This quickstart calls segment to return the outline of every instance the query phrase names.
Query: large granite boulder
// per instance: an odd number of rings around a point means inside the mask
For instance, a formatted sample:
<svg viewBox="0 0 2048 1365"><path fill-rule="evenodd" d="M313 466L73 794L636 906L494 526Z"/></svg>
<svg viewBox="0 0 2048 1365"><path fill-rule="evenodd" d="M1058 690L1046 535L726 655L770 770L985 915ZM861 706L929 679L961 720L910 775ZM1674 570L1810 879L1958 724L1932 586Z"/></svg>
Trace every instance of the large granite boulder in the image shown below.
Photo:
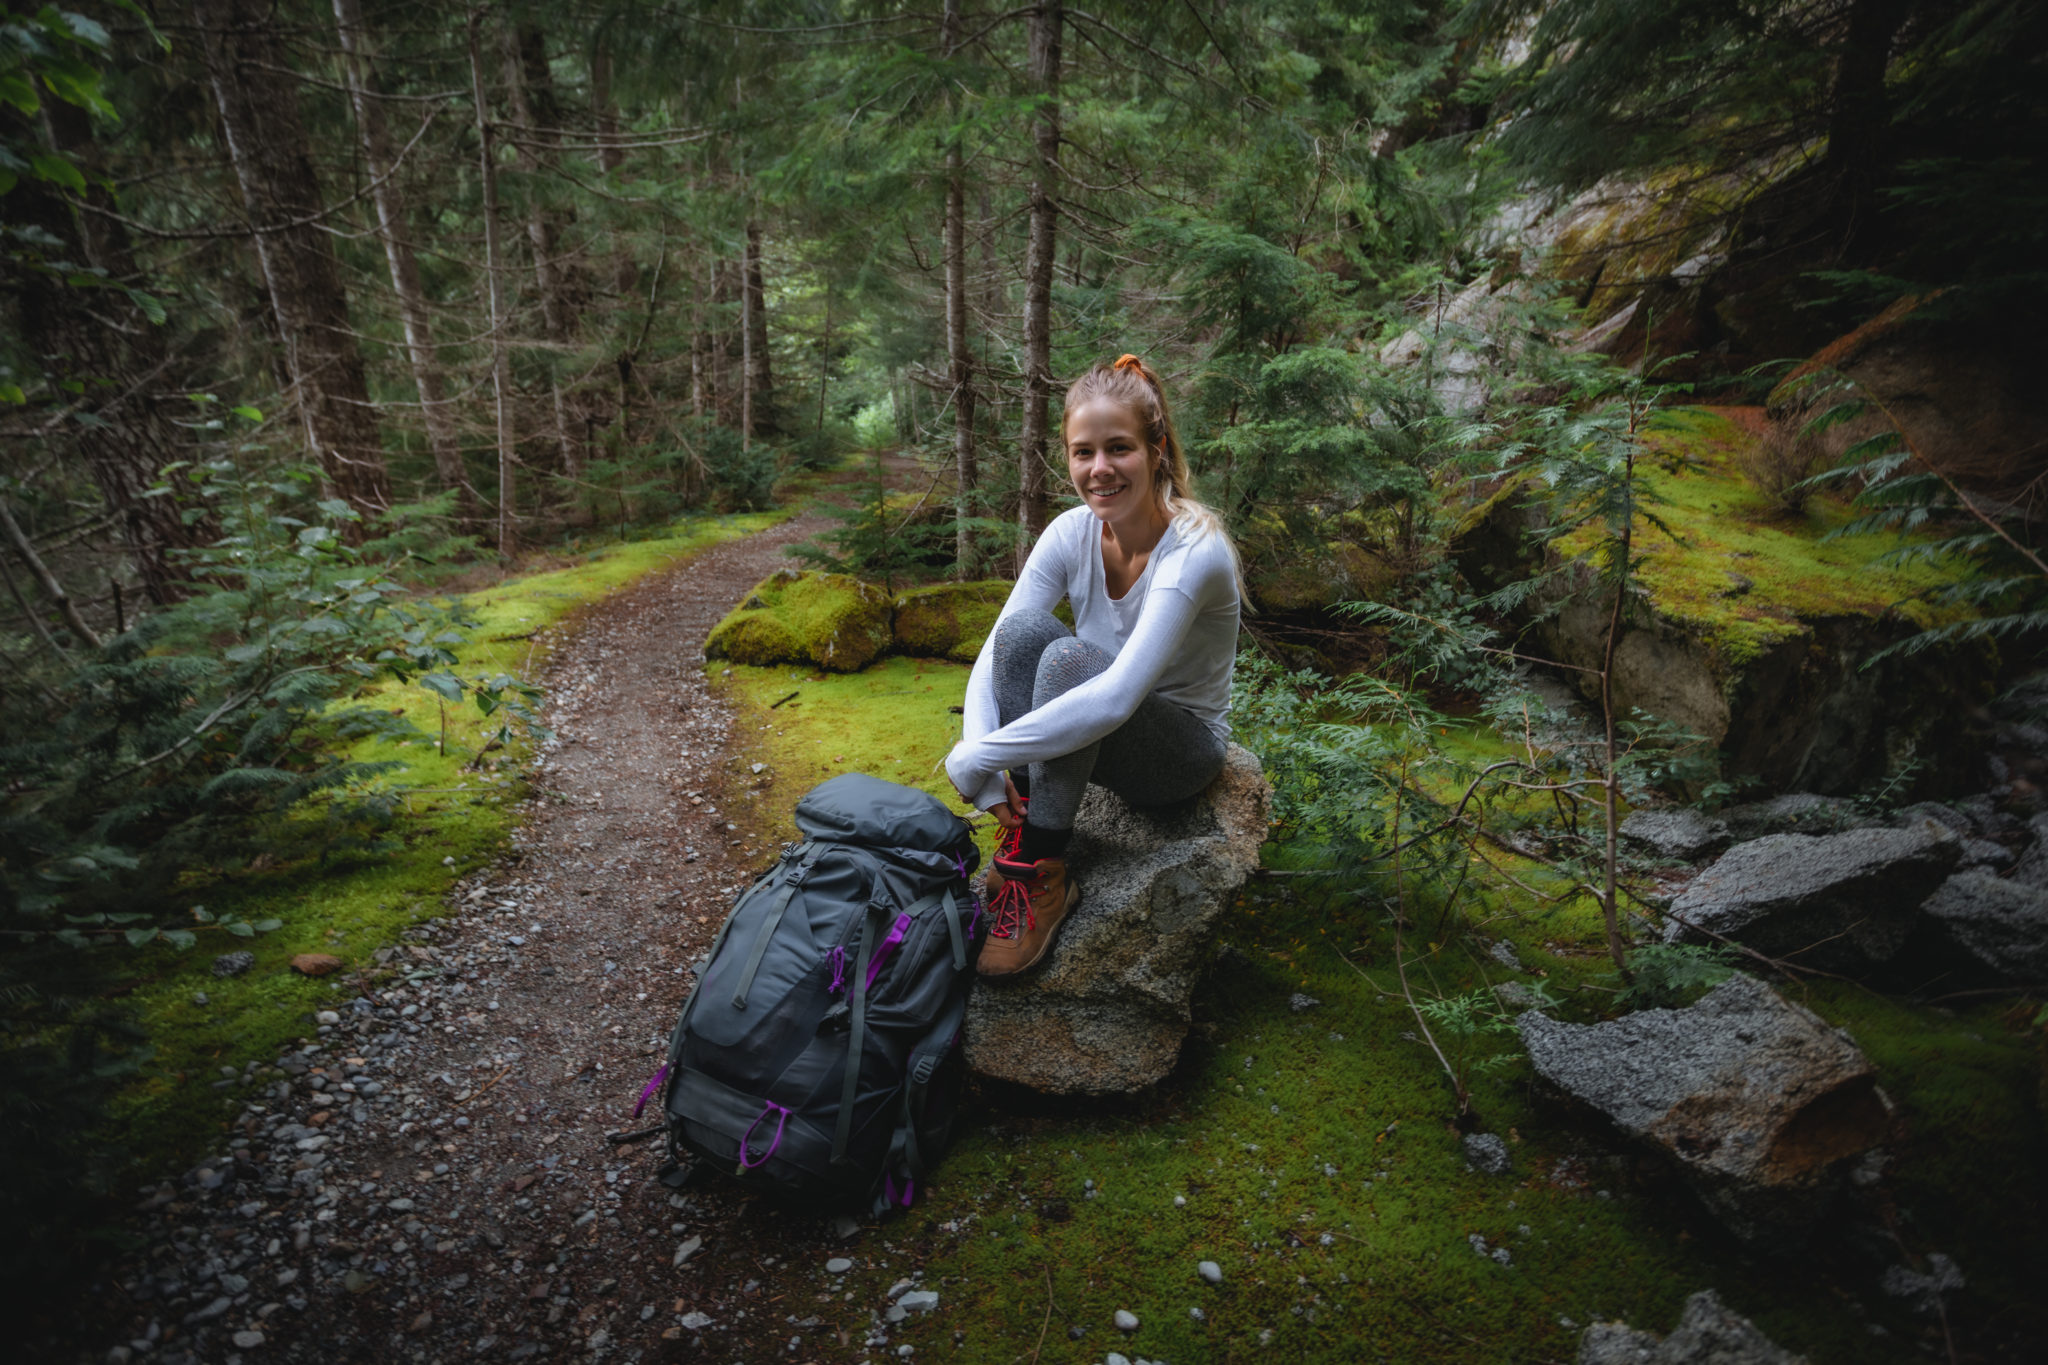
<svg viewBox="0 0 2048 1365"><path fill-rule="evenodd" d="M1591 1026L1559 1022L1536 1010L1519 1016L1518 1027L1537 1076L1549 1086L1603 1116L1625 1135L1666 1156L1715 1217L1746 1242L1798 1242L1838 1191L1851 1166L1886 1136L1890 1108L1877 1090L1874 1067L1847 1036L1755 978L1737 973L1688 1009L1640 1011Z"/></svg>
<svg viewBox="0 0 2048 1365"><path fill-rule="evenodd" d="M1705 942L1719 934L1778 957L1797 956L1802 963L1857 970L1895 957L1917 920L1921 904L1949 875L1960 857L1961 845L1954 832L1932 819L1901 829L1868 828L1821 836L1780 833L1735 846L1701 874L1672 904L1665 933L1667 941Z"/></svg>
<svg viewBox="0 0 2048 1365"><path fill-rule="evenodd" d="M1159 1081L1173 1066L1190 1021L1189 998L1207 955L1214 924L1257 863L1268 822L1270 793L1256 756L1232 744L1221 776L1199 797L1167 807L1135 809L1100 787L1089 788L1066 859L1083 895L1041 965L1013 981L979 980L969 999L963 1042L967 1064L980 1074L1056 1093L1121 1093Z"/></svg>
<svg viewBox="0 0 2048 1365"><path fill-rule="evenodd" d="M1806 1358L1779 1348L1750 1321L1726 1307L1712 1289L1690 1295L1676 1329L1667 1337L1629 1327L1625 1322L1597 1323L1587 1329L1581 1340L1577 1365L1805 1365Z"/></svg>
<svg viewBox="0 0 2048 1365"><path fill-rule="evenodd" d="M1948 879L1923 905L1927 916L1960 948L1999 976L2035 986L2048 986L2048 891L2018 882L2001 879L1982 870L1964 871Z"/></svg>

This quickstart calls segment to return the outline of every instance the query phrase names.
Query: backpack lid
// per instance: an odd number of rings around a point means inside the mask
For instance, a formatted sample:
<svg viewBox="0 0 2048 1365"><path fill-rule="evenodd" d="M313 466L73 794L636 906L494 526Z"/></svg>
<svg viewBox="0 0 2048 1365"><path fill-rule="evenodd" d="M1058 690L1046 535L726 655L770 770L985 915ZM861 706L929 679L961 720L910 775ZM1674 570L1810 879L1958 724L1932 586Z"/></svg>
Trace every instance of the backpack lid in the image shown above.
<svg viewBox="0 0 2048 1365"><path fill-rule="evenodd" d="M879 848L908 848L953 855L970 837L966 823L928 793L863 773L845 773L831 778L810 790L797 804L794 820L808 838Z"/></svg>

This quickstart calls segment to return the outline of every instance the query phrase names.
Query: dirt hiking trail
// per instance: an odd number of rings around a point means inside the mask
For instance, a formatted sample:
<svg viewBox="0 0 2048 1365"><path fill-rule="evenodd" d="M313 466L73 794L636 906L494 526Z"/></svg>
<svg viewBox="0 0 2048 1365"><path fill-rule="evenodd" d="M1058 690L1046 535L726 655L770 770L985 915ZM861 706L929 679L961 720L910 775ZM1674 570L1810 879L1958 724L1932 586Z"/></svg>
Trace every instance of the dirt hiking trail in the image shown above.
<svg viewBox="0 0 2048 1365"><path fill-rule="evenodd" d="M878 1316L890 1307L833 1291L832 1257L917 1271L875 1228L776 1211L711 1185L674 1194L653 1178L664 1157L659 1140L615 1147L605 1135L633 1127L633 1099L655 1069L690 980L685 966L705 951L733 896L771 857L726 810L751 780L727 745L732 715L707 689L701 650L707 633L753 583L790 562L782 550L830 525L810 514L698 554L593 605L551 634L548 720L556 735L536 766L527 817L507 858L461 882L441 917L380 956L401 972L355 998L338 991L314 1038L278 1061L284 1072L233 1123L223 1149L142 1201L149 1247L117 1268L100 1316L51 1358L178 1365L275 1362L512 1360L857 1361L896 1353Z"/></svg>

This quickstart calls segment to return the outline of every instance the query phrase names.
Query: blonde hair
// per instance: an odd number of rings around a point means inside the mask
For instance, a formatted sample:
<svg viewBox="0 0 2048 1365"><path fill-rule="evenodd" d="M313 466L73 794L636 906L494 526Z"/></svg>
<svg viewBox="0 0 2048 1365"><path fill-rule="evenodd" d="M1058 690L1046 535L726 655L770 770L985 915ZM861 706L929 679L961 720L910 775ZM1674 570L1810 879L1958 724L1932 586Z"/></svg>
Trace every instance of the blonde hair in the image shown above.
<svg viewBox="0 0 2048 1365"><path fill-rule="evenodd" d="M1105 400L1121 406L1139 416L1147 447L1157 458L1155 485L1163 512L1174 527L1195 536L1214 534L1221 538L1229 554L1238 585L1240 601L1249 605L1236 549L1218 512L1192 497L1192 475L1171 417L1160 377L1140 357L1126 353L1113 362L1098 362L1071 384L1064 398L1064 412L1070 414L1090 401ZM1063 417L1062 446L1067 442Z"/></svg>

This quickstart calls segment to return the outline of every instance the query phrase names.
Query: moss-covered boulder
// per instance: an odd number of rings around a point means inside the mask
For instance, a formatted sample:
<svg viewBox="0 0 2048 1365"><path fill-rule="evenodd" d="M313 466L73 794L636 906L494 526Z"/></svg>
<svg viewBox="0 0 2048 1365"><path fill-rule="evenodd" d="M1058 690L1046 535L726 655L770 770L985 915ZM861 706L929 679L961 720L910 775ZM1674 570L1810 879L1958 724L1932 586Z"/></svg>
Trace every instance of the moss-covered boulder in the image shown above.
<svg viewBox="0 0 2048 1365"><path fill-rule="evenodd" d="M761 581L713 631L705 643L705 658L761 666L799 662L835 672L857 672L887 650L892 642L890 597L883 590L848 575L782 570Z"/></svg>
<svg viewBox="0 0 2048 1365"><path fill-rule="evenodd" d="M964 583L946 583L911 589L897 596L894 603L894 640L897 653L973 663L1013 585L1004 580L983 580Z"/></svg>

